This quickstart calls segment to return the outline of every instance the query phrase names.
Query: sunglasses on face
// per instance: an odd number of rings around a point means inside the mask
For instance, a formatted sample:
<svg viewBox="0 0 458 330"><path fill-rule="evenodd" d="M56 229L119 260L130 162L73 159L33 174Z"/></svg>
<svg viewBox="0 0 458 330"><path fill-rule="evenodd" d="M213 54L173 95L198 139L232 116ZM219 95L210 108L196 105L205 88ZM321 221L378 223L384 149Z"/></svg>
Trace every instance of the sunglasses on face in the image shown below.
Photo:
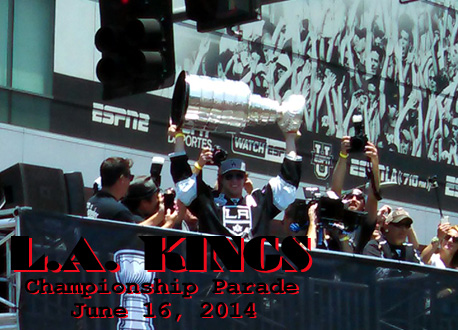
<svg viewBox="0 0 458 330"><path fill-rule="evenodd" d="M457 243L458 241L458 237L456 236L452 236L447 234L444 238L445 238L446 242L447 241L451 238L453 238L453 243Z"/></svg>
<svg viewBox="0 0 458 330"><path fill-rule="evenodd" d="M393 225L395 227L400 228L404 227L408 229L412 228L411 227L411 224L409 223L404 223L400 222L402 223L391 223L391 225Z"/></svg>
<svg viewBox="0 0 458 330"><path fill-rule="evenodd" d="M348 200L354 199L352 198L356 196L357 200L364 200L364 196L361 194L347 194L349 195L345 195L343 199Z"/></svg>
<svg viewBox="0 0 458 330"><path fill-rule="evenodd" d="M135 176L129 173L128 174L124 174L122 175L130 181L133 181L134 177Z"/></svg>
<svg viewBox="0 0 458 330"><path fill-rule="evenodd" d="M229 181L233 179L234 178L236 178L238 180L242 180L244 178L244 174L240 173L230 173L225 175L224 174L224 179L225 179Z"/></svg>

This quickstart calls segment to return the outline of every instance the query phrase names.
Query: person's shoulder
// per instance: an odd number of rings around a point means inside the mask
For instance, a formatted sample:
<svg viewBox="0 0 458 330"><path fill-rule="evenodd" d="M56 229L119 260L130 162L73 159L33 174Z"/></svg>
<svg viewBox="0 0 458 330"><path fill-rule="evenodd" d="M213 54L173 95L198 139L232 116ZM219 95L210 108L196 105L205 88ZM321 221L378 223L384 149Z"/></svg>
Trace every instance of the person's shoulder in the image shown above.
<svg viewBox="0 0 458 330"><path fill-rule="evenodd" d="M129 209L123 204L119 202L111 195L107 193L102 192L98 192L88 200L88 204L94 206L96 209L98 214L98 218L108 219L115 220L121 220L119 214L123 215L129 213L130 213ZM124 221L125 216L121 216Z"/></svg>
<svg viewBox="0 0 458 330"><path fill-rule="evenodd" d="M366 245L366 247L371 246L373 246L378 247L380 243L379 241L375 239L371 239L371 241L370 239Z"/></svg>
<svg viewBox="0 0 458 330"><path fill-rule="evenodd" d="M363 255L381 256L380 249L380 241L375 239L372 239L366 244L363 250Z"/></svg>
<svg viewBox="0 0 458 330"><path fill-rule="evenodd" d="M98 191L98 192L94 194L94 195L90 197L88 201L109 200L112 200L116 202L115 198L110 194L106 192L102 191Z"/></svg>

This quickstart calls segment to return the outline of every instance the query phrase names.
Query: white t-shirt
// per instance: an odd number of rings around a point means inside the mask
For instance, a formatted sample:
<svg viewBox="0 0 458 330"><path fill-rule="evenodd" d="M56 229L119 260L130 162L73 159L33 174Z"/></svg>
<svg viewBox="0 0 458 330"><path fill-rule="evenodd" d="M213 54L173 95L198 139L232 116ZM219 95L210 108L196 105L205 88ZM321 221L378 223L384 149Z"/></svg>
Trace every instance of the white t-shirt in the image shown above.
<svg viewBox="0 0 458 330"><path fill-rule="evenodd" d="M447 268L440 257L440 254L438 253L434 253L431 257L430 261L432 266L443 269L445 269Z"/></svg>

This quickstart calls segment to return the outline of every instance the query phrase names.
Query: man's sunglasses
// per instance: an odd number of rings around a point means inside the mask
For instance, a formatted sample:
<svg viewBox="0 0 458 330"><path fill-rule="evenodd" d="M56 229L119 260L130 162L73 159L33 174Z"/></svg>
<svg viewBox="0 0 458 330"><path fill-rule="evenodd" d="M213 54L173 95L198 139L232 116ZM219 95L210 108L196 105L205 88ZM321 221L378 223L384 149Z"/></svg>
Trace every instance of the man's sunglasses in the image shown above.
<svg viewBox="0 0 458 330"><path fill-rule="evenodd" d="M128 181L133 181L134 177L134 175L129 173L130 174L123 174L124 177L128 179L130 180Z"/></svg>
<svg viewBox="0 0 458 330"><path fill-rule="evenodd" d="M348 194L343 197L344 200L350 200L354 197L355 197L359 200L364 200L364 195L360 194Z"/></svg>
<svg viewBox="0 0 458 330"><path fill-rule="evenodd" d="M451 238L453 238L453 242L456 243L458 242L458 237L456 236L452 236L447 234L444 238L445 238L446 242L447 241Z"/></svg>
<svg viewBox="0 0 458 330"><path fill-rule="evenodd" d="M228 180L229 181L233 179L234 178L238 179L236 180L241 180L246 176L242 173L229 173L225 175L224 174L224 179Z"/></svg>

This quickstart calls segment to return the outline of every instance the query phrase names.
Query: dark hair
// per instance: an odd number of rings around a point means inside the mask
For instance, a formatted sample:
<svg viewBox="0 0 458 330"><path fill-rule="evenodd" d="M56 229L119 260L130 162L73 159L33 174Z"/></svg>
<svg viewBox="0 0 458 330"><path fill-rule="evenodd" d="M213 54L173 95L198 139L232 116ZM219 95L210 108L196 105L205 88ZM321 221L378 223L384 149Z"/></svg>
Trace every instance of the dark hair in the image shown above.
<svg viewBox="0 0 458 330"><path fill-rule="evenodd" d="M452 260L450 262L450 268L457 269L458 269L458 251L456 251L452 258ZM453 230L457 232L458 232L458 225L453 225L455 226L451 226L449 230Z"/></svg>
<svg viewBox="0 0 458 330"><path fill-rule="evenodd" d="M355 32L354 30L355 35L356 35L360 38L365 38L367 33L367 32L366 28L359 29L358 27L355 27Z"/></svg>
<svg viewBox="0 0 458 330"><path fill-rule="evenodd" d="M132 213L136 213L140 205L141 201L146 200L150 200L155 194L159 192L159 189L156 185L153 180L150 176L138 176L130 183L128 191L122 202Z"/></svg>
<svg viewBox="0 0 458 330"><path fill-rule="evenodd" d="M452 259L450 263L450 267L454 269L458 269L458 251L457 251L452 258Z"/></svg>
<svg viewBox="0 0 458 330"><path fill-rule="evenodd" d="M374 45L373 44L371 51L375 51L379 56L379 61L381 64L384 60L385 54L384 48L383 50L380 46Z"/></svg>
<svg viewBox="0 0 458 330"><path fill-rule="evenodd" d="M109 187L113 186L116 182L122 175L129 176L130 174L130 169L134 163L131 159L127 159L119 157L110 157L103 161L100 167L100 174L102 182L102 187Z"/></svg>
<svg viewBox="0 0 458 330"><path fill-rule="evenodd" d="M144 199L128 199L124 198L123 200L122 198L122 204L124 204L132 213L136 214L138 209L140 205L140 202ZM151 196L150 197L151 199Z"/></svg>
<svg viewBox="0 0 458 330"><path fill-rule="evenodd" d="M265 62L265 58L263 50L263 46L262 42L261 37L259 37L255 39L256 40L250 42L250 46L252 54L253 53L257 53L260 57L260 62L263 63Z"/></svg>

